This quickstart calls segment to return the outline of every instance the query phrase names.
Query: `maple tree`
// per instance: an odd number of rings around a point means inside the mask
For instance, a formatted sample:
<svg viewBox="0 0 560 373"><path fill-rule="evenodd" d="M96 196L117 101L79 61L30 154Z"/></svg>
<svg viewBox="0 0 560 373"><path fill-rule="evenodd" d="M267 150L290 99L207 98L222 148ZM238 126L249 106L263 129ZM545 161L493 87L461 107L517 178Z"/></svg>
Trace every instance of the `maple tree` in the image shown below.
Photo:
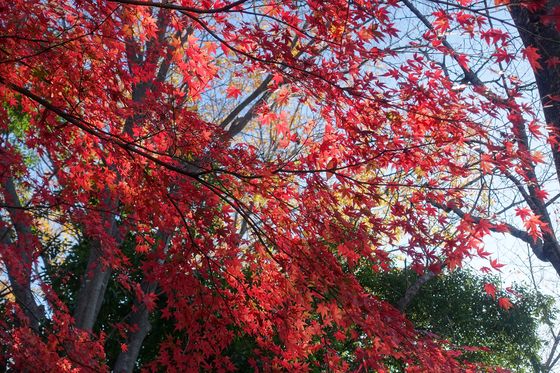
<svg viewBox="0 0 560 373"><path fill-rule="evenodd" d="M550 263L556 272L560 273L560 246L556 236L557 212L554 204L559 195L550 195L558 189L559 162L558 141L558 68L559 56L558 41L560 37L557 15L559 7L555 1L497 1L494 6L484 1L479 8L467 3L445 3L430 0L428 7L421 8L405 0L405 5L426 28L428 35L423 35L423 40L428 40L437 48L446 49L443 58L433 55L433 48L426 48L430 59L438 62L457 84L455 88L480 97L481 115L487 116L488 136L482 141L477 140L474 148L480 153L476 180L462 184L470 188L478 184L470 198L450 199L451 203L433 203L439 208L478 225L479 229L487 233L494 232L508 234L526 243L538 259ZM469 36L459 39L465 44L453 43L448 36L454 33ZM503 265L490 259L490 268L499 269ZM482 250L483 257L491 254ZM433 9L445 5L446 9ZM445 60L451 55L451 63Z"/></svg>
<svg viewBox="0 0 560 373"><path fill-rule="evenodd" d="M255 340L250 363L255 369L349 369L383 371L390 361L400 361L408 371L480 369L457 358L461 353L446 341L416 332L399 310L366 292L353 272L360 260L368 260L375 272L389 269L396 251L408 256L417 272L439 273L443 267L455 268L469 255L488 257L479 240L491 231L506 231L538 247L553 240L551 220L542 214L547 193L536 182L535 166L543 157L530 149L525 126L538 138L540 128L536 121L525 123L532 110L518 99L519 83L510 76L505 99L489 89L472 69L465 54L454 49L444 37L454 21L462 32L497 47L490 55L498 64L513 61L508 32L493 27L488 14L472 16L463 11L433 11L431 22L410 2L328 1L206 1L154 2L138 0L90 1L47 1L18 0L0 6L1 195L0 254L11 294L2 305L0 340L4 362L13 370L133 371L154 313L173 324L153 360L143 366L149 370L234 370L235 366L224 351L241 335ZM528 184L518 187L530 209L518 208L525 230L497 221L477 205L486 177L499 172ZM129 313L102 331L97 324L110 281L128 295L122 303ZM79 250L87 252L75 297L57 292L54 283L71 283L76 273L59 273L55 270ZM425 22L427 29L418 39L399 30L405 7ZM357 343L352 357L343 357L329 344L329 334ZM105 345L108 339L119 341L121 350L111 367L106 366ZM500 114L508 117L506 139L498 138ZM528 46L524 52L537 70L539 52ZM452 61L449 67L424 51L434 51ZM473 88L458 87L452 68ZM556 266L556 253L545 247L545 257ZM456 7L468 9L469 2L461 1Z"/></svg>
<svg viewBox="0 0 560 373"><path fill-rule="evenodd" d="M431 56L458 82L457 89L467 89L483 97L492 105L498 104L491 118L500 118L498 122L488 121L494 134L475 145L481 156L476 184L480 186L471 199L452 199L450 204L436 205L462 219L467 219L479 225L480 229L510 235L527 244L536 259L549 263L556 273L560 273L559 244L556 234L558 220L557 199L559 167L558 136L558 71L560 30L558 16L559 4L555 1L496 1L495 5L485 1L477 4L429 1L427 7L420 8L409 2L405 2L406 6L427 29L433 32L432 36L451 53L451 61L457 61L460 66L453 66L445 58ZM556 350L559 340L555 331L556 327L550 319L551 349L535 369L550 372L558 361ZM435 275L428 270L414 285L421 285ZM499 270L503 265L492 259L489 266ZM476 32L481 23L490 27L486 31ZM459 39L447 36L457 33L470 37ZM536 287L535 274L531 272L530 278ZM487 285L486 290L492 295L495 289ZM522 63L518 51L528 64ZM502 303L506 305L507 299L503 298ZM464 186L473 187L472 182ZM482 251L484 257L490 253Z"/></svg>

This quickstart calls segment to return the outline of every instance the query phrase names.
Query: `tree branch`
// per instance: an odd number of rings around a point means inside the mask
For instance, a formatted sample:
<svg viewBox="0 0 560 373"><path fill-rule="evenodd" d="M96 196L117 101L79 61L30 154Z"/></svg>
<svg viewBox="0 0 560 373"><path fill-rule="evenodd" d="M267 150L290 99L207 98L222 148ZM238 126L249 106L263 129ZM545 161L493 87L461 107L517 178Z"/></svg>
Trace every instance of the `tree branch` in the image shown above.
<svg viewBox="0 0 560 373"><path fill-rule="evenodd" d="M423 275L418 277L414 283L406 289L405 293L402 297L397 303L397 307L400 311L404 313L406 309L418 293L423 285L436 276L435 272L430 271L426 271Z"/></svg>
<svg viewBox="0 0 560 373"><path fill-rule="evenodd" d="M238 6L248 1L249 0L239 0L227 5L223 6L219 8L209 9L198 8L178 5L169 3L147 1L131 0L108 0L111 2L141 6L153 7L169 9L178 10L186 12L201 14L212 14L225 12L229 11Z"/></svg>

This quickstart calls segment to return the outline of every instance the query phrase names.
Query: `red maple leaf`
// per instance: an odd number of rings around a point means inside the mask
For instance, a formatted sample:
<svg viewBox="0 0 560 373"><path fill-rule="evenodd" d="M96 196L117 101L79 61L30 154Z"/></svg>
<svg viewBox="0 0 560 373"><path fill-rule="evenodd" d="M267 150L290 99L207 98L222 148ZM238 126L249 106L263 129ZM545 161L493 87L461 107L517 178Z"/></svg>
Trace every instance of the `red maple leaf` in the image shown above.
<svg viewBox="0 0 560 373"><path fill-rule="evenodd" d="M542 200L546 200L549 194L547 191L539 188L535 188L535 196L538 198Z"/></svg>
<svg viewBox="0 0 560 373"><path fill-rule="evenodd" d="M547 67L552 68L559 65L560 63L560 57L554 56L550 57L549 56L546 60L546 63Z"/></svg>
<svg viewBox="0 0 560 373"><path fill-rule="evenodd" d="M510 53L504 48L498 48L495 50L497 51L492 54L496 58L496 62L500 62L504 61L507 63L511 62L515 57L515 55L511 53Z"/></svg>
<svg viewBox="0 0 560 373"><path fill-rule="evenodd" d="M490 229L494 227L493 226L488 219L480 219L477 225L477 230L483 235L491 234L490 233Z"/></svg>
<svg viewBox="0 0 560 373"><path fill-rule="evenodd" d="M501 223L500 224L496 224L493 229L495 232L506 233L510 231L509 227L505 224Z"/></svg>
<svg viewBox="0 0 560 373"><path fill-rule="evenodd" d="M540 220L540 216L536 215L532 215L527 218L523 222L525 227L530 235L535 239L540 238L542 235L543 226L545 228L547 227L545 223Z"/></svg>
<svg viewBox="0 0 560 373"><path fill-rule="evenodd" d="M513 307L513 305L510 300L506 297L501 297L498 299L498 303L501 308L505 310L508 310Z"/></svg>
<svg viewBox="0 0 560 373"><path fill-rule="evenodd" d="M540 65L539 60L541 57L539 53L537 48L532 46L527 46L522 52L525 58L527 59L534 71L538 71L542 68L541 63Z"/></svg>
<svg viewBox="0 0 560 373"><path fill-rule="evenodd" d="M534 136L539 138L543 136L542 132L540 131L540 127L539 123L535 121L531 121L528 126L529 130Z"/></svg>
<svg viewBox="0 0 560 373"><path fill-rule="evenodd" d="M526 218L532 214L532 212L530 208L524 207L526 208L516 208L515 211L515 215L521 218L522 221L525 221Z"/></svg>
<svg viewBox="0 0 560 373"><path fill-rule="evenodd" d="M485 283L484 286L484 291L490 296L495 299L496 297L496 286L491 283Z"/></svg>
<svg viewBox="0 0 560 373"><path fill-rule="evenodd" d="M491 259L490 262L491 267L492 267L497 270L500 271L500 267L501 268L505 265L503 264L498 263L497 259Z"/></svg>
<svg viewBox="0 0 560 373"><path fill-rule="evenodd" d="M240 96L242 92L239 88L233 85L231 85L227 87L226 91L226 95L227 97L236 98Z"/></svg>

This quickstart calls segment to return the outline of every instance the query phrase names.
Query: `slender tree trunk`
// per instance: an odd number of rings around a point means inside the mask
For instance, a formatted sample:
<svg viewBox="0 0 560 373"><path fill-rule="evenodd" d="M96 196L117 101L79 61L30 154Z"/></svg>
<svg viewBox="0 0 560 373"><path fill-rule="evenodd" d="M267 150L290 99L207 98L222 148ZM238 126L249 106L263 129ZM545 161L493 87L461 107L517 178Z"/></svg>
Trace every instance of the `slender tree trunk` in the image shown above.
<svg viewBox="0 0 560 373"><path fill-rule="evenodd" d="M397 307L401 312L405 312L406 309L418 293L423 285L436 276L434 272L430 271L426 271L422 276L418 277L414 283L406 289L405 293L402 297L397 303Z"/></svg>
<svg viewBox="0 0 560 373"><path fill-rule="evenodd" d="M103 251L99 241L94 241L89 256L86 272L83 277L80 289L78 293L77 301L74 316L76 326L81 329L88 330L92 330L102 305L106 289L112 272L110 268L104 267L102 263Z"/></svg>
<svg viewBox="0 0 560 373"><path fill-rule="evenodd" d="M14 252L10 254L16 256L5 261L8 277L16 300L29 320L29 326L38 333L41 321L45 318L44 307L38 305L36 301L31 287L32 283L31 274L32 276L33 252L37 243L33 238L33 234L31 228L31 219L26 213L18 196L14 181L10 176L6 179L2 181L4 185L0 188L7 206L7 210L14 230L18 237L14 241L10 236L9 228L4 229L0 238L0 242L6 244L15 248Z"/></svg>
<svg viewBox="0 0 560 373"><path fill-rule="evenodd" d="M92 239L90 252L86 269L82 279L81 286L78 293L76 306L74 310L74 317L77 328L87 330L92 330L96 321L104 299L106 289L110 279L112 271L111 268L103 264L104 251L102 243L99 239ZM114 204L108 197L105 202L109 210L106 214L104 219L109 227L109 234L115 241L118 246L123 242L117 225L116 216L116 202ZM110 193L107 189L105 193Z"/></svg>
<svg viewBox="0 0 560 373"><path fill-rule="evenodd" d="M88 259L87 269L82 281L74 314L77 326L82 329L91 330L96 321L104 299L106 289L110 279L112 271L110 267L105 267L102 262L104 254L102 243L94 239ZM129 66L142 65L147 55L156 60L149 62L157 62L158 53L152 53L154 48L159 48L153 39L146 44L146 50L142 56L139 47L133 39L127 39L127 53ZM116 208L119 202L107 200L107 205L110 206L109 210L115 210L113 214L109 213L106 220L111 228L110 235L116 240L118 245L122 242L116 222ZM147 90L154 82L140 82L132 87L132 98L134 103L141 104L145 98ZM163 10L158 13L158 43L163 43L169 18L169 12ZM158 83L164 81L168 72L171 62L169 53L159 66L155 79ZM135 113L125 121L124 132L132 137L134 126L142 120L142 115Z"/></svg>
<svg viewBox="0 0 560 373"><path fill-rule="evenodd" d="M113 368L114 373L132 372L139 355L144 340L152 328L149 321L150 311L141 300L134 299L133 306L133 311L128 323L134 329L128 335L125 343L127 346L126 350L120 352ZM159 242L162 242L164 246L163 249L164 253L168 252L171 239L171 235L158 230L157 237ZM144 281L142 285L142 290L144 294L154 293L159 285L157 281L148 282ZM157 262L163 264L162 259Z"/></svg>
<svg viewBox="0 0 560 373"><path fill-rule="evenodd" d="M150 312L144 303L139 300L135 299L133 303L133 312L128 323L133 329L128 333L126 343L127 348L119 354L115 363L113 370L115 373L132 372L139 355L143 343L151 328L149 317ZM153 293L157 288L157 282L143 284L142 288L144 293Z"/></svg>

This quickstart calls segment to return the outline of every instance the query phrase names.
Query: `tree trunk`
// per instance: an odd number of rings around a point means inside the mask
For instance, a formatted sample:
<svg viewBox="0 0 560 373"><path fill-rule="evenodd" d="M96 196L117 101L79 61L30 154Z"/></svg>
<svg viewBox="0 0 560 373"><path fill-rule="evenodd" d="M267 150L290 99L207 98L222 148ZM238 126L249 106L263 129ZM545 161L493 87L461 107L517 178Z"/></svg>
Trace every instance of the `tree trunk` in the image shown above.
<svg viewBox="0 0 560 373"><path fill-rule="evenodd" d="M405 293L401 299L397 302L397 307L401 312L405 312L408 306L416 296L420 290L423 285L436 276L434 272L430 271L426 271L422 276L418 277L416 281L410 286L406 289Z"/></svg>
<svg viewBox="0 0 560 373"><path fill-rule="evenodd" d="M546 25L543 16L545 16L554 8L560 5L560 0L549 0L542 9L534 11L527 9L520 0L515 0L510 3L509 9L513 20L525 47L535 47L540 57L539 62L543 67L534 71L535 78L543 107L545 120L558 144L551 146L552 153L558 180L560 181L560 74L560 63L553 64L554 58L560 58L560 33L556 26L556 21ZM543 237L543 251L541 259L552 262L551 263L560 275L560 246L557 239L553 233L545 233Z"/></svg>
<svg viewBox="0 0 560 373"><path fill-rule="evenodd" d="M80 289L78 294L76 307L74 313L75 324L78 328L86 330L92 330L102 305L105 293L111 274L111 268L104 268L101 260L103 253L100 243L98 241L94 241L88 260L86 271L83 277Z"/></svg>
<svg viewBox="0 0 560 373"><path fill-rule="evenodd" d="M152 328L149 319L150 311L141 300L135 299L133 303L133 311L128 323L134 328L127 336L126 342L127 348L119 354L113 368L114 373L132 372L139 355L144 340ZM164 246L163 250L165 254L169 249L171 235L158 230L157 237L159 242L163 242ZM142 290L144 294L154 293L159 286L157 281L148 282L144 281L142 285ZM158 263L163 265L163 261L159 260Z"/></svg>
<svg viewBox="0 0 560 373"><path fill-rule="evenodd" d="M2 229L1 232L0 242L15 248L11 260L4 260L8 276L16 301L19 305L28 319L30 327L38 333L41 321L45 318L44 307L38 305L31 288L32 283L31 279L33 259L33 253L36 245L31 228L31 218L27 216L19 198L13 179L10 177L2 181L4 185L0 188L7 206L7 210L14 230L18 237L14 241L10 236L9 228Z"/></svg>
<svg viewBox="0 0 560 373"><path fill-rule="evenodd" d="M128 373L133 371L135 363L138 358L143 342L151 329L151 325L149 321L149 316L150 312L144 303L139 300L135 300L133 304L133 312L128 323L130 325L135 329L127 333L127 339L125 343L127 348L119 354L112 370L116 373ZM144 284L142 287L144 293L153 293L157 287L157 283L152 283Z"/></svg>

